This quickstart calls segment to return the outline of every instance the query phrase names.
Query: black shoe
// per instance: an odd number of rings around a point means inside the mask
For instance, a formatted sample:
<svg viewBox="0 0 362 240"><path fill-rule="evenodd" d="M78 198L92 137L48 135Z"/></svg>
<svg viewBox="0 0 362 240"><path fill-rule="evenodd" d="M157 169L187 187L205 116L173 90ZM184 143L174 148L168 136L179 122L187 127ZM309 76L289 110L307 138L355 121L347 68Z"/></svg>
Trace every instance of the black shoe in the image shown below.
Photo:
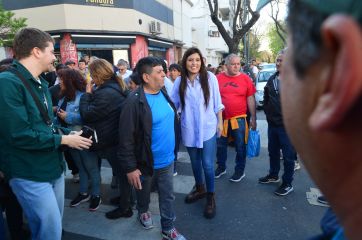
<svg viewBox="0 0 362 240"><path fill-rule="evenodd" d="M101 197L99 196L92 196L90 201L89 210L90 211L96 211L99 207L102 201L101 202Z"/></svg>
<svg viewBox="0 0 362 240"><path fill-rule="evenodd" d="M267 176L259 178L258 181L258 182L263 184L272 183L276 183L280 182L280 180L278 176L271 176L269 173Z"/></svg>
<svg viewBox="0 0 362 240"><path fill-rule="evenodd" d="M245 176L245 174L243 172L235 171L231 178L229 180L233 182L240 182Z"/></svg>
<svg viewBox="0 0 362 240"><path fill-rule="evenodd" d="M127 218L128 218L132 217L133 213L132 209L130 208L129 208L125 210L119 207L115 209L111 211L110 211L105 214L106 218L111 219L117 219L122 217Z"/></svg>
<svg viewBox="0 0 362 240"><path fill-rule="evenodd" d="M118 206L120 203L120 196L116 196L118 197L114 197L110 199L110 204Z"/></svg>
<svg viewBox="0 0 362 240"><path fill-rule="evenodd" d="M282 196L284 196L288 194L294 190L294 189L291 184L287 184L283 183L274 193L277 195Z"/></svg>
<svg viewBox="0 0 362 240"><path fill-rule="evenodd" d="M222 175L226 174L226 169L220 167L216 167L218 168L215 170L215 177L216 179L221 177Z"/></svg>
<svg viewBox="0 0 362 240"><path fill-rule="evenodd" d="M86 195L79 193L78 194L75 199L72 200L70 204L71 207L74 207L79 205L80 203L89 201L90 197L90 195L88 194L84 194Z"/></svg>
<svg viewBox="0 0 362 240"><path fill-rule="evenodd" d="M318 197L317 200L318 202L325 205L329 205L329 204L326 198L322 195Z"/></svg>

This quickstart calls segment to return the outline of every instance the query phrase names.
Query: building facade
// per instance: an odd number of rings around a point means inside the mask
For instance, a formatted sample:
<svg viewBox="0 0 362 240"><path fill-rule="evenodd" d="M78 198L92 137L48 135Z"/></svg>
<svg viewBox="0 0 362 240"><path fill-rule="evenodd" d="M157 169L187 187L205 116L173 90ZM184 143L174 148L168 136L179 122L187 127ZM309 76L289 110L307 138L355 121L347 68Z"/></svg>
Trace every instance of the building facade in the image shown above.
<svg viewBox="0 0 362 240"><path fill-rule="evenodd" d="M192 9L192 45L199 48L203 54L206 59L206 64L210 64L214 67L218 66L222 61L228 52L228 48L224 40L220 34L216 26L212 21L210 17L210 12L208 4L206 0L195 0ZM229 16L230 9L229 8L229 0L219 0L219 18L227 31L230 31Z"/></svg>
<svg viewBox="0 0 362 240"><path fill-rule="evenodd" d="M10 10L15 13L15 17L26 17L28 27L36 27L49 33L55 40L55 50L60 62L71 60L76 62L84 55L95 56L104 58L115 64L120 58L128 60L132 69L140 58L151 55L160 57L167 60L169 64L180 60L185 49L192 46L191 19L191 9L194 4L189 0L80 0L3 0L3 5L6 10Z"/></svg>

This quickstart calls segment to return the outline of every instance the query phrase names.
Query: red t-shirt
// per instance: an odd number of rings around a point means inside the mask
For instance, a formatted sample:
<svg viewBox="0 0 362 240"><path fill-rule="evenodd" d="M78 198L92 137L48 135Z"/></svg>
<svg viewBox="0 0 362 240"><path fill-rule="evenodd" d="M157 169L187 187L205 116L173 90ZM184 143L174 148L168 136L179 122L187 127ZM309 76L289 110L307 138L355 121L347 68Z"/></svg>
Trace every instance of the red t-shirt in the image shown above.
<svg viewBox="0 0 362 240"><path fill-rule="evenodd" d="M217 75L222 102L225 107L223 114L223 119L229 119L239 115L246 114L247 108L247 97L252 96L256 91L255 87L251 79L246 75L242 73L237 76L227 76L224 72Z"/></svg>

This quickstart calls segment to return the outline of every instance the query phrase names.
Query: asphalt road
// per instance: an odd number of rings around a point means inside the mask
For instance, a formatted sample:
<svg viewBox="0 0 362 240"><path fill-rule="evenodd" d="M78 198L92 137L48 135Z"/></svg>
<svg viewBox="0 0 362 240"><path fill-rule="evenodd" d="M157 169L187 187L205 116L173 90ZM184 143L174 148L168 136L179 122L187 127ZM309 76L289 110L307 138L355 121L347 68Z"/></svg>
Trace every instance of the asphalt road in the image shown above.
<svg viewBox="0 0 362 240"><path fill-rule="evenodd" d="M235 153L234 148L228 147L227 174L216 180L216 196L217 214L215 218L210 220L206 219L202 216L205 200L190 204L184 204L184 197L194 184L191 167L186 150L181 148L178 166L178 176L174 177L175 193L175 209L177 218L175 224L177 228L187 239L208 240L228 240L233 239L256 240L292 240L307 239L319 233L319 222L326 208L310 205L306 199L306 193L314 184L303 167L295 172L293 185L295 190L289 196L281 197L272 194L278 184L264 185L257 183L258 178L267 174L269 165L268 161L266 131L267 127L263 111L258 111L257 115L258 123L258 128L262 137L260 157L247 159L246 170L246 176L239 184L228 181L233 172ZM153 193L150 209L153 214L155 228L149 231L142 229L135 214L133 218L113 221L107 220L103 213L113 208L107 203L110 197L117 195L117 191L110 189L111 170L105 160L102 169L102 193L103 203L101 208L95 213L87 212L87 206L72 208L66 207L63 224L65 229L64 240L77 239L81 240L100 239L161 239L157 195ZM68 202L77 192L77 186L68 179L66 186L66 197Z"/></svg>

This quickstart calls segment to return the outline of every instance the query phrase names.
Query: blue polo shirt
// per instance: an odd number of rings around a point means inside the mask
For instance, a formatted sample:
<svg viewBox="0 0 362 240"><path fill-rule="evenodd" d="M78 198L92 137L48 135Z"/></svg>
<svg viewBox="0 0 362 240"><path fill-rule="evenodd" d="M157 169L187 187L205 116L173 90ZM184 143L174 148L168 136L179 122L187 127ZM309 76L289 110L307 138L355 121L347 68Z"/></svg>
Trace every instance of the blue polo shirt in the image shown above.
<svg viewBox="0 0 362 240"><path fill-rule="evenodd" d="M154 169L158 169L163 168L169 166L173 162L174 158L175 141L174 124L174 112L171 106L161 91L156 94L146 94L146 98L150 107L152 114L152 142L151 147L153 155L154 161Z"/></svg>

